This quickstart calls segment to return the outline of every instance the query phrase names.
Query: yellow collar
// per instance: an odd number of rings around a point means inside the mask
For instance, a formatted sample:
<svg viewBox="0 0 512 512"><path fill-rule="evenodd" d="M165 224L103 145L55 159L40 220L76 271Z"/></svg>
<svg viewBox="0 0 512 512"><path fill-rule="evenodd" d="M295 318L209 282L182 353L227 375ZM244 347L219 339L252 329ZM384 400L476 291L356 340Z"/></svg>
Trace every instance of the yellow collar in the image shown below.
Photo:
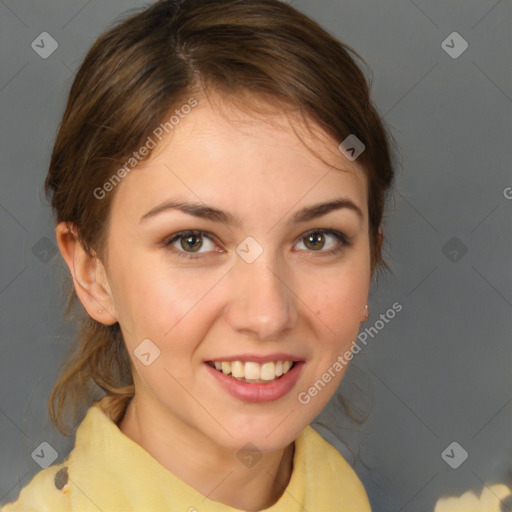
<svg viewBox="0 0 512 512"><path fill-rule="evenodd" d="M66 492L71 502L70 510L83 512L138 511L152 512L169 511L192 512L238 512L242 511L208 499L170 472L140 446L121 432L117 426L100 408L97 401L88 411L77 431L75 445L68 458L63 464L67 469L69 481L62 492ZM305 512L347 510L354 512L370 512L370 507L366 493L359 479L351 467L333 446L327 443L311 426L307 426L295 441L294 465L291 479L279 500L265 512Z"/></svg>

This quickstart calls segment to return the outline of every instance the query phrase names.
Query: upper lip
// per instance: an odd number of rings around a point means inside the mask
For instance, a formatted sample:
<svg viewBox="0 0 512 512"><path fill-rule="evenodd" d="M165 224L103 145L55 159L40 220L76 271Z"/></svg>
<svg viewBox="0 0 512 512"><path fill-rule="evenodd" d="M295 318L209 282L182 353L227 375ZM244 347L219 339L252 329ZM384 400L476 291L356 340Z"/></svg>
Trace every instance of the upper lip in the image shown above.
<svg viewBox="0 0 512 512"><path fill-rule="evenodd" d="M304 358L292 354L286 353L274 353L266 355L246 354L242 354L231 356L226 356L210 359L205 360L205 362L223 362L221 361L230 362L234 361L249 362L256 362L262 364L269 362L280 361L287 361L285 360L296 362L304 361Z"/></svg>

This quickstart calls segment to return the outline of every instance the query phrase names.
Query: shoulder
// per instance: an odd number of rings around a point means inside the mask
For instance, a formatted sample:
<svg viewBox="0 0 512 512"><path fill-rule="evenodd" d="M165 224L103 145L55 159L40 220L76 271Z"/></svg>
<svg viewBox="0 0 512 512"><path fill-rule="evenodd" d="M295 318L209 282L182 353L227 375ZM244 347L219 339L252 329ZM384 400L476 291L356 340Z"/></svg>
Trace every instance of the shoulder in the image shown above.
<svg viewBox="0 0 512 512"><path fill-rule="evenodd" d="M311 455L310 459L320 464L323 464L337 473L342 473L356 484L362 485L356 473L352 467L336 448L327 441L311 426L307 426L300 436L302 441L307 447L307 452Z"/></svg>
<svg viewBox="0 0 512 512"><path fill-rule="evenodd" d="M353 468L335 447L328 442L317 432L311 426L307 426L297 440L300 444L303 459L306 464L305 473L317 476L317 485L322 493L334 492L337 503L344 506L349 510L369 512L371 509L369 500L363 484ZM329 492L326 488L334 482L339 482L339 487Z"/></svg>
<svg viewBox="0 0 512 512"><path fill-rule="evenodd" d="M26 486L22 488L17 500L0 507L0 512L70 512L74 510L84 511L81 493L76 491L77 487L76 481L91 483L91 477L94 482L101 480L96 477L100 470L104 468L99 461L105 461L103 457L107 444L110 449L113 443L119 442L119 431L112 419L111 409L105 401L100 400L89 407L88 411L77 429L74 446L63 462L53 465L38 472Z"/></svg>
<svg viewBox="0 0 512 512"><path fill-rule="evenodd" d="M66 463L61 463L49 467L39 471L25 487L21 491L16 501L5 505L0 508L0 512L69 512L71 507L67 469Z"/></svg>

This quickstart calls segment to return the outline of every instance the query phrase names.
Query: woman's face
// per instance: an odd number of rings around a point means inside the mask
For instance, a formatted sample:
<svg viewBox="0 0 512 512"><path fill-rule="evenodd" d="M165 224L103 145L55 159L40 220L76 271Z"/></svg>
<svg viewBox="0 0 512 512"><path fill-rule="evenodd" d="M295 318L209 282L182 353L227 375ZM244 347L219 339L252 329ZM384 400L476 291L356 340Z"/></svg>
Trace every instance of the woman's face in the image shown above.
<svg viewBox="0 0 512 512"><path fill-rule="evenodd" d="M119 321L134 368L136 398L158 418L164 435L184 430L236 451L250 441L261 451L276 450L288 445L315 418L333 394L346 368L334 364L350 348L364 315L370 280L370 258L366 178L356 162L350 162L338 151L336 142L317 130L318 140L302 130L299 122L293 125L303 138L327 163L315 156L297 137L285 114L275 114L272 125L229 107L214 106L204 99L177 125L145 166L130 172L115 189L108 235L106 268L112 301L112 315ZM207 362L240 362L224 366L224 371L246 371L246 377L269 379L268 383L243 383L215 369ZM276 378L282 360L299 361L286 375ZM319 390L307 400L304 393L316 383ZM323 374L330 371L331 378L317 385ZM338 208L321 207L339 200Z"/></svg>

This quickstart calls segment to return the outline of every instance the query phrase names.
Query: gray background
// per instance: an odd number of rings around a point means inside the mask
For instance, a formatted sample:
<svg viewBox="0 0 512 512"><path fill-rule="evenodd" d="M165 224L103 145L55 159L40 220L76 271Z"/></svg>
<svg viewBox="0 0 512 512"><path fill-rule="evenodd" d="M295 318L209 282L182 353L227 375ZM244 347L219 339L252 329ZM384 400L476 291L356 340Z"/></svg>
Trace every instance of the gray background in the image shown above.
<svg viewBox="0 0 512 512"><path fill-rule="evenodd" d="M363 481L375 512L432 511L439 496L456 495L471 489L478 493L487 485L510 481L512 470L512 436L511 335L512 283L511 260L512 161L511 2L490 0L428 1L299 0L290 2L354 48L367 60L372 75L374 99L399 144L401 162L386 217L386 256L393 272L382 276L371 291L369 328L396 301L404 308L374 336L352 362L339 390L369 418L360 427L345 419L332 400L313 426L348 458ZM63 461L74 440L60 435L46 416L47 399L74 328L62 322L61 280L65 266L56 250L51 212L41 190L64 101L76 68L97 36L120 14L144 1L52 0L45 1L1 0L0 100L2 114L0 212L2 264L0 278L1 335L0 438L0 504L12 501L40 468L29 455L43 440L52 444ZM41 32L49 32L60 46L48 59L42 59L30 46ZM456 30L470 45L458 58L449 57L440 44ZM468 452L468 459L453 470L440 455L454 440ZM457 447L450 459L457 461L461 452ZM323 424L337 431L336 437Z"/></svg>

